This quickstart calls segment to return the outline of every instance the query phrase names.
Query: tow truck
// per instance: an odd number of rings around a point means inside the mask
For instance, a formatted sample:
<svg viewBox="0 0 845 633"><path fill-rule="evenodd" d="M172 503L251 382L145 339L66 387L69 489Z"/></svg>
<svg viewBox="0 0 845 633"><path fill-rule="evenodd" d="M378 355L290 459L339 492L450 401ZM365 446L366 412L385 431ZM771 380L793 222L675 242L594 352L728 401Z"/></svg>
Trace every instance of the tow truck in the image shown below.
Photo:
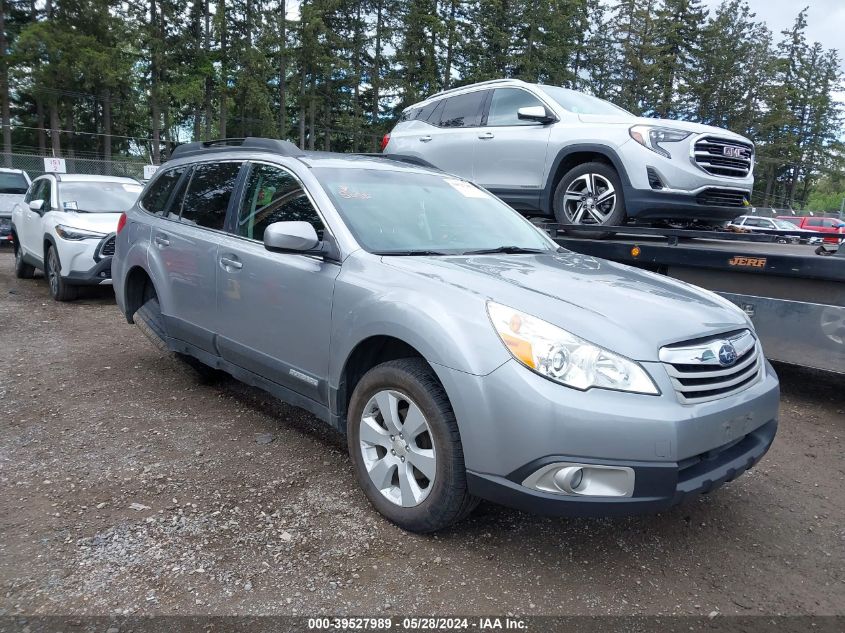
<svg viewBox="0 0 845 633"><path fill-rule="evenodd" d="M566 234L555 225L542 225L562 247L583 255L612 260L663 274L715 292L739 306L751 318L769 359L830 372L845 373L845 244L834 245L790 244L778 243L779 235L790 236L789 230L768 234L738 233L722 230L703 230L628 226L596 228L594 237L589 227L579 226L579 235ZM616 232L611 236L599 239L611 229ZM803 232L801 238L814 237ZM816 237L830 237L819 232Z"/></svg>

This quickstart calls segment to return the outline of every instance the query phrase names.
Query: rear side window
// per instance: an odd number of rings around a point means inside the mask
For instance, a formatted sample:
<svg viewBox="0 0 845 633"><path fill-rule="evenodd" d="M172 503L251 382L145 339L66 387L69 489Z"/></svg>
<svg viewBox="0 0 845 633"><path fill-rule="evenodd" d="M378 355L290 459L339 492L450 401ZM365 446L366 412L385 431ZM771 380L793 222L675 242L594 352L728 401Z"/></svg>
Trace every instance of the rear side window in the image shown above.
<svg viewBox="0 0 845 633"><path fill-rule="evenodd" d="M141 198L140 203L143 208L151 213L159 215L163 214L166 206L182 175L187 168L183 167L165 171L154 180Z"/></svg>
<svg viewBox="0 0 845 633"><path fill-rule="evenodd" d="M471 127L479 125L481 107L486 91L477 91L475 92L459 95L446 99L440 119L440 127Z"/></svg>
<svg viewBox="0 0 845 633"><path fill-rule="evenodd" d="M820 218L809 218L806 222L807 227L808 226L814 226L819 227L823 226L822 219Z"/></svg>
<svg viewBox="0 0 845 633"><path fill-rule="evenodd" d="M537 125L537 121L518 119L518 110L525 107L542 106L542 102L534 96L524 90L511 88L501 88L494 91L487 119L487 126L504 126Z"/></svg>
<svg viewBox="0 0 845 633"><path fill-rule="evenodd" d="M238 174L241 166L241 162L223 162L219 163L202 164L195 167L186 191L182 206L181 221L206 228L220 230L224 228L226 215L230 199L234 190Z"/></svg>
<svg viewBox="0 0 845 633"><path fill-rule="evenodd" d="M320 218L306 194L300 182L290 173L279 167L263 164L254 164L247 179L245 196L238 216L237 235L251 239L262 240L265 229L274 222L287 221L307 221L313 225L318 235L322 240L324 227Z"/></svg>

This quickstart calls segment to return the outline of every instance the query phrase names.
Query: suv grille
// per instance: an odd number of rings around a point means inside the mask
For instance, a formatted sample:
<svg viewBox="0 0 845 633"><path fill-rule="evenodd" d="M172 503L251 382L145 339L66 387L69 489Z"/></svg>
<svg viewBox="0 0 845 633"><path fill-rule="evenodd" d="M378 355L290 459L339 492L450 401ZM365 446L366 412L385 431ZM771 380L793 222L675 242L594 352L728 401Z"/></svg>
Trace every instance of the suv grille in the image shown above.
<svg viewBox="0 0 845 633"><path fill-rule="evenodd" d="M100 255L103 257L109 256L113 256L115 252L115 236L111 236L106 239L102 244L100 251Z"/></svg>
<svg viewBox="0 0 845 633"><path fill-rule="evenodd" d="M759 380L763 369L763 354L756 338L748 329L713 337L662 347L658 356L664 364L681 403L692 404L719 399L743 391Z"/></svg>
<svg viewBox="0 0 845 633"><path fill-rule="evenodd" d="M747 206L748 192L728 189L708 188L697 195L696 200L698 204L710 206L739 207Z"/></svg>
<svg viewBox="0 0 845 633"><path fill-rule="evenodd" d="M738 141L707 136L700 139L694 144L694 159L696 164L706 172L715 175L733 177L745 177L751 172L753 163L754 149L752 145Z"/></svg>

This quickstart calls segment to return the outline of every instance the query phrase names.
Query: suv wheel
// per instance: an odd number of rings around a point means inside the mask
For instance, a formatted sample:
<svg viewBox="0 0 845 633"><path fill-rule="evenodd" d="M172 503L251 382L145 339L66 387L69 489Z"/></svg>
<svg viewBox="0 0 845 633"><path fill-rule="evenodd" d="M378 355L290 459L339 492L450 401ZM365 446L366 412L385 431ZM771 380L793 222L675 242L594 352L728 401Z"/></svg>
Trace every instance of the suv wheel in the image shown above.
<svg viewBox="0 0 845 633"><path fill-rule="evenodd" d="M16 237L13 243L14 247L15 265L15 274L17 278L24 279L33 279L35 272L35 268L27 263L23 260L23 253Z"/></svg>
<svg viewBox="0 0 845 633"><path fill-rule="evenodd" d="M352 394L348 418L348 447L358 482L371 503L380 513L403 529L414 532L432 532L451 525L468 515L477 504L477 499L468 493L462 447L455 417L445 392L429 366L421 359L410 358L386 362L373 368L362 377Z"/></svg>
<svg viewBox="0 0 845 633"><path fill-rule="evenodd" d="M51 296L57 301L70 301L77 298L77 288L67 283L65 279L61 276L61 267L56 248L50 245L45 258L45 276L48 282Z"/></svg>
<svg viewBox="0 0 845 633"><path fill-rule="evenodd" d="M618 226L624 223L626 217L623 193L620 178L613 168L601 162L590 162L575 167L565 174L556 188L553 200L553 208L558 224L568 232L579 235L576 227L585 225L596 226ZM599 237L611 234L582 231L581 234Z"/></svg>

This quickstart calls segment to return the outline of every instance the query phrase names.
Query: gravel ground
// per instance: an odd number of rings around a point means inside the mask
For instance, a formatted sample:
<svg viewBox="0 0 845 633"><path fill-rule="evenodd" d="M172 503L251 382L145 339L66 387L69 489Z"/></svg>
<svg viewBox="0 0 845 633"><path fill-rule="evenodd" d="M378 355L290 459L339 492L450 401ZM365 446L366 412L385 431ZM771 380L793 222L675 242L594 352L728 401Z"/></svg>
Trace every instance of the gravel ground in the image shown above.
<svg viewBox="0 0 845 633"><path fill-rule="evenodd" d="M15 280L9 248L0 251L0 543L0 615L213 614L466 614L845 614L845 469L843 451L845 395L840 381L780 367L784 390L780 431L772 450L753 471L709 496L657 516L607 520L541 518L483 503L468 521L437 536L410 536L378 517L355 486L343 439L309 415L229 379L209 386L160 353L118 314L110 289L94 289L72 305L51 301L44 280Z"/></svg>

